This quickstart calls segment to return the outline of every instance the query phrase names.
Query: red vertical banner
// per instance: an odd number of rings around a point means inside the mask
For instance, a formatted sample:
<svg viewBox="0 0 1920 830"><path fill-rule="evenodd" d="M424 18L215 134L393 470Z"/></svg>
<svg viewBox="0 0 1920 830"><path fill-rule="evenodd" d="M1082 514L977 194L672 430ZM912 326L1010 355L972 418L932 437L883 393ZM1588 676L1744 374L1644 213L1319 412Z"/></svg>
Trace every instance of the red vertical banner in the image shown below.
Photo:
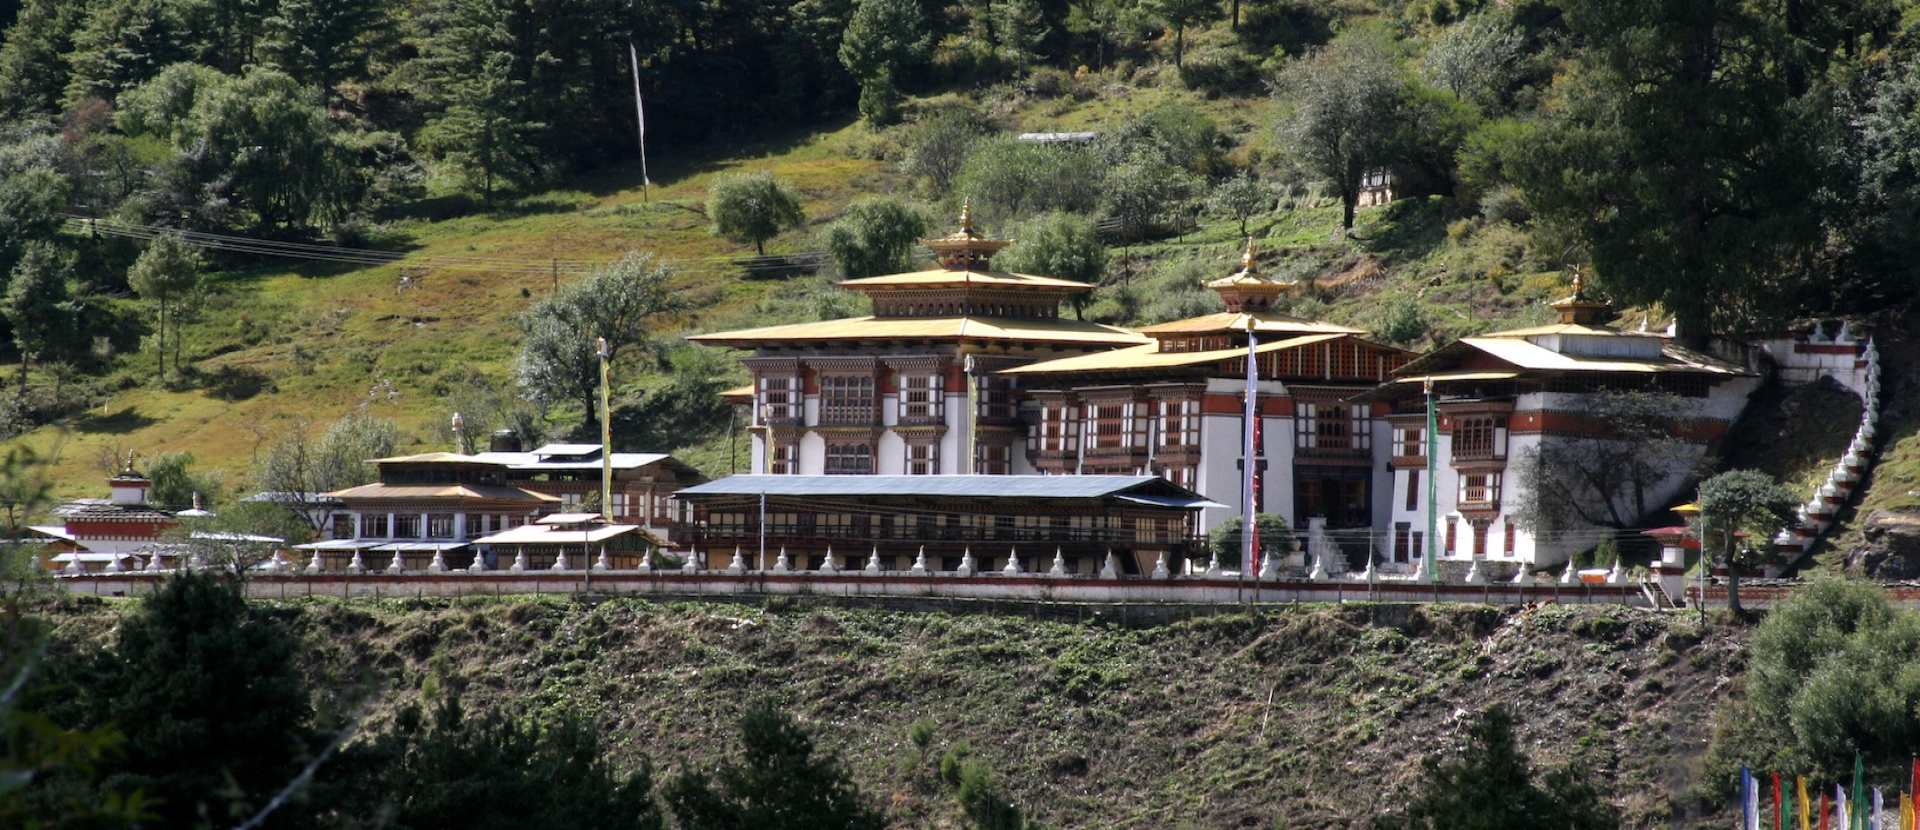
<svg viewBox="0 0 1920 830"><path fill-rule="evenodd" d="M1823 788L1821 793L1818 830L1829 830L1830 820L1830 816L1832 812L1831 797Z"/></svg>
<svg viewBox="0 0 1920 830"><path fill-rule="evenodd" d="M1784 802L1782 794L1781 774L1775 771L1772 775L1774 805L1775 809L1775 830L1786 830L1784 819Z"/></svg>

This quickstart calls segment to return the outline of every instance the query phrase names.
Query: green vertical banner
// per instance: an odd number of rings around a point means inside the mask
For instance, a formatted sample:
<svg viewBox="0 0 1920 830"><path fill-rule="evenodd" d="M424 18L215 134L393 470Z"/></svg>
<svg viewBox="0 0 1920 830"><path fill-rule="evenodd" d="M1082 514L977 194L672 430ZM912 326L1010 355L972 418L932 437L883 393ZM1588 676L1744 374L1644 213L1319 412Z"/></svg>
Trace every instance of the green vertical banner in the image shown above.
<svg viewBox="0 0 1920 830"><path fill-rule="evenodd" d="M1852 803L1849 810L1849 827L1845 830L1866 830L1867 816L1864 780L1864 762L1863 755L1857 751L1851 798Z"/></svg>

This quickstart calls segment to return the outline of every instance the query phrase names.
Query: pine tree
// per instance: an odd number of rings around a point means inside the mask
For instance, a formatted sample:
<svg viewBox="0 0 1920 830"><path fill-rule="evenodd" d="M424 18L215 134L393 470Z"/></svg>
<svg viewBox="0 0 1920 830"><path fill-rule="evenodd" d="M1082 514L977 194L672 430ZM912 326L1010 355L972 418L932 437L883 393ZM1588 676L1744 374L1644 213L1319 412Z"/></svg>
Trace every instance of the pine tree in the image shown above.
<svg viewBox="0 0 1920 830"><path fill-rule="evenodd" d="M765 703L752 707L740 721L742 753L739 760L726 762L711 774L689 770L670 782L662 794L683 830L744 830L748 828L779 828L783 830L878 830L888 823L833 756L818 755L811 736L790 715Z"/></svg>
<svg viewBox="0 0 1920 830"><path fill-rule="evenodd" d="M1619 826L1619 815L1576 770L1552 772L1538 785L1529 758L1517 747L1511 714L1500 704L1484 710L1470 731L1469 742L1457 759L1447 763L1433 757L1424 762L1424 786L1402 815L1378 818L1374 826L1387 830L1537 830L1544 827L1560 830L1611 830Z"/></svg>
<svg viewBox="0 0 1920 830"><path fill-rule="evenodd" d="M28 363L34 360L44 360L58 353L67 346L73 335L75 321L68 283L71 267L71 257L49 243L36 241L27 247L25 254L13 269L0 312L10 324L15 345L23 356L18 377L21 393L26 392Z"/></svg>

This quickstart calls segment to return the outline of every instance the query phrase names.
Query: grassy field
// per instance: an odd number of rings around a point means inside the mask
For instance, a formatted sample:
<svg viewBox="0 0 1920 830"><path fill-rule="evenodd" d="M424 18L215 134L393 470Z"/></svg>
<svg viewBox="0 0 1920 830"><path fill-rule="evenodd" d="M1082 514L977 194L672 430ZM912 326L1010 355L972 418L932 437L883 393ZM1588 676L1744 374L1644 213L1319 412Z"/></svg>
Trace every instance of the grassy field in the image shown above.
<svg viewBox="0 0 1920 830"><path fill-rule="evenodd" d="M794 184L803 196L808 224L768 243L770 254L818 249L816 234L855 198L880 192L916 196L942 212L957 211L958 194L918 193L887 158L898 154L899 135L849 121L732 146L657 149L651 187L641 191L637 164L594 172L558 189L504 200L489 209L455 197L430 197L371 230L374 245L406 252L412 262L483 258L500 261L497 267L352 266L319 262L279 262L213 276L218 297L186 331L185 356L202 383L159 385L149 352L125 356L104 406L21 439L56 461L51 472L59 499L99 494L103 457L190 451L197 469L223 472L229 487L244 491L247 471L258 450L290 431L322 426L357 408L396 420L406 452L453 447L444 425L463 396L509 389L519 313L561 279L634 250L653 253L678 269L680 289L696 307L666 326L685 334L854 312L825 276L781 279L747 278L734 262L752 247L711 238L703 210L707 186L721 172L766 170ZM1449 199L1416 199L1362 212L1352 239L1341 238L1337 201L1309 196L1290 200L1251 226L1269 271L1303 281L1293 298L1295 313L1371 328L1394 303L1418 302L1428 331L1407 345L1418 347L1506 325L1537 322L1562 285L1556 264L1537 261L1527 236L1510 225L1462 218ZM1164 103L1185 103L1214 118L1230 145L1225 158L1242 163L1264 152L1276 106L1265 97L1211 97L1186 90L1166 68L1148 67L1126 77L1100 72L1075 82L1072 93L1040 97L1011 84L966 94L1009 131L1102 129ZM1198 228L1179 237L1112 249L1109 277L1088 303L1088 317L1116 323L1155 321L1213 309L1219 303L1199 285L1238 266L1238 225L1202 215ZM728 437L719 433L665 448L716 475L729 472ZM562 431L580 415L561 411L554 424ZM415 287L399 290L403 268Z"/></svg>

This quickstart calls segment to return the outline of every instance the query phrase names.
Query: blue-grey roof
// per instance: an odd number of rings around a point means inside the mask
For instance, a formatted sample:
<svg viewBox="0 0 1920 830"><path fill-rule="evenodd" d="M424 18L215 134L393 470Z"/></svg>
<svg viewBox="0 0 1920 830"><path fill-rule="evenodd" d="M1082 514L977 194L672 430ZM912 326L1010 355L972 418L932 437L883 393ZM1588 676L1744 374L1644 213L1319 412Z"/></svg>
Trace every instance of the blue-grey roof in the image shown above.
<svg viewBox="0 0 1920 830"><path fill-rule="evenodd" d="M1204 500L1194 493L1155 476L1089 475L1058 475L1054 476L956 475L924 476L886 475L739 475L679 490L674 497L761 495L795 497L903 497L924 496L939 497L1092 499L1127 493Z"/></svg>

